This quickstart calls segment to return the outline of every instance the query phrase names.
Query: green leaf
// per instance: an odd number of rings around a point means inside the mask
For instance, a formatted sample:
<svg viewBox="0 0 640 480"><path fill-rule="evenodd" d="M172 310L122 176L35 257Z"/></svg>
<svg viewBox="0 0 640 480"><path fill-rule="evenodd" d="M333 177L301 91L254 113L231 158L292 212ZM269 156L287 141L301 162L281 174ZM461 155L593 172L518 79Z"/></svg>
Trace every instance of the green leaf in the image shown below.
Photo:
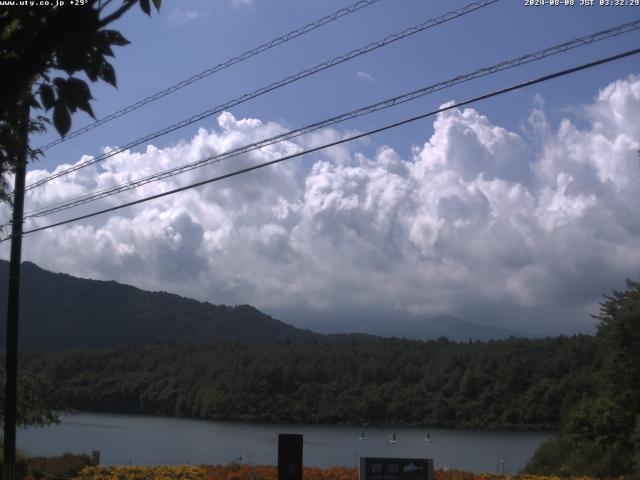
<svg viewBox="0 0 640 480"><path fill-rule="evenodd" d="M111 65L108 62L104 61L101 66L98 74L101 79L110 84L117 87L115 71Z"/></svg>
<svg viewBox="0 0 640 480"><path fill-rule="evenodd" d="M84 98L79 101L77 105L79 109L85 112L95 119L96 118L91 106L88 100L88 98Z"/></svg>
<svg viewBox="0 0 640 480"><path fill-rule="evenodd" d="M87 84L83 80L73 77L68 78L66 83L66 87L70 95L72 95L74 99L93 99L90 90Z"/></svg>
<svg viewBox="0 0 640 480"><path fill-rule="evenodd" d="M69 111L66 106L63 102L59 101L55 105L53 113L53 122L56 129L63 138L66 135L70 129L71 125L71 116Z"/></svg>
<svg viewBox="0 0 640 480"><path fill-rule="evenodd" d="M104 56L115 57L114 53L109 44L104 44L99 46L99 49L100 53Z"/></svg>
<svg viewBox="0 0 640 480"><path fill-rule="evenodd" d="M102 34L107 42L107 43L111 45L122 46L128 45L130 43L120 32L113 30L102 30Z"/></svg>
<svg viewBox="0 0 640 480"><path fill-rule="evenodd" d="M158 12L160 11L161 3L162 0L153 0L153 3L155 7Z"/></svg>
<svg viewBox="0 0 640 480"><path fill-rule="evenodd" d="M139 1L141 9L144 13L150 16L151 13L150 8L150 4L149 0L141 0Z"/></svg>
<svg viewBox="0 0 640 480"><path fill-rule="evenodd" d="M73 105L74 109L76 107L84 111L95 118L95 116L89 102L93 98L87 84L82 80L73 77L68 79L65 91L67 104Z"/></svg>
<svg viewBox="0 0 640 480"><path fill-rule="evenodd" d="M0 40L5 41L9 39L9 38L20 25L20 20L17 18L15 18L11 20L9 24L5 25L0 34Z"/></svg>
<svg viewBox="0 0 640 480"><path fill-rule="evenodd" d="M76 34L69 34L56 52L57 65L55 66L69 75L71 75L77 71L82 70L86 61L87 49L87 42L85 38Z"/></svg>
<svg viewBox="0 0 640 480"><path fill-rule="evenodd" d="M84 71L87 76L92 82L96 82L98 80L98 76L100 72L101 64L105 61L103 56L97 54L93 54L88 57L87 62L84 68Z"/></svg>
<svg viewBox="0 0 640 480"><path fill-rule="evenodd" d="M53 81L54 84L58 90L59 91L64 89L66 85L66 81L64 78L60 77L56 77Z"/></svg>
<svg viewBox="0 0 640 480"><path fill-rule="evenodd" d="M55 95L53 90L50 85L46 84L42 84L39 91L41 100L45 110L46 111L50 110L53 106L55 101Z"/></svg>

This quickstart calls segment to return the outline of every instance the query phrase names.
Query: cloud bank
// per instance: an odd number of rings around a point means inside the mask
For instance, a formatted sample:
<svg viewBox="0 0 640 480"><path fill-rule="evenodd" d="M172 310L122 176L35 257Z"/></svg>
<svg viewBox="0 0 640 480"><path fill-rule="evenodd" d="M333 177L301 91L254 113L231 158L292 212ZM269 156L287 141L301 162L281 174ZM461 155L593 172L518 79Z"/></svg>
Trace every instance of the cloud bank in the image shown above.
<svg viewBox="0 0 640 480"><path fill-rule="evenodd" d="M334 149L114 213L26 237L23 256L45 268L91 278L113 279L146 288L166 290L218 303L249 303L300 327L321 319L347 330L366 319L374 322L400 316L448 313L473 321L542 333L590 331L599 300L628 277L636 278L640 270L640 217L636 211L640 201L640 78L632 77L607 85L585 109L579 125L566 118L555 128L548 123L541 102L537 102L527 124L525 135L502 128L474 109L453 110L437 116L432 136L406 159L384 145L372 157L359 153L358 145ZM125 153L36 189L27 197L27 211L113 185L283 132L283 126L254 119L237 119L224 112L213 130L201 129L192 140L161 150L149 145L144 153ZM199 169L87 207L86 211L146 196L257 162L272 159L340 137L344 132L329 130L306 139L272 146L206 169ZM36 169L28 174L28 183L52 173ZM27 228L45 224L50 220L31 220ZM8 218L8 208L2 205L3 218Z"/></svg>

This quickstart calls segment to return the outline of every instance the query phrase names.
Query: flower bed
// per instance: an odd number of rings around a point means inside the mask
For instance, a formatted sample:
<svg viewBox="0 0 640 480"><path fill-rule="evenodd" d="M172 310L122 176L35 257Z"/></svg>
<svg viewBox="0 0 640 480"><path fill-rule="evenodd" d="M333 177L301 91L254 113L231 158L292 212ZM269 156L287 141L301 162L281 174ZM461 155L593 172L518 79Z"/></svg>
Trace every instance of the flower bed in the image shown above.
<svg viewBox="0 0 640 480"><path fill-rule="evenodd" d="M164 466L152 467L127 466L107 467L88 467L82 470L75 479L80 480L277 480L277 470L275 466L260 466L238 465L233 464L224 466L216 465L168 467ZM560 480L560 477L549 477L525 475L516 476L488 474L478 474L454 470L447 471L435 470L435 480ZM357 470L353 468L339 467L324 469L313 467L305 467L303 475L304 480L358 480ZM573 480L592 480L586 477L573 477Z"/></svg>

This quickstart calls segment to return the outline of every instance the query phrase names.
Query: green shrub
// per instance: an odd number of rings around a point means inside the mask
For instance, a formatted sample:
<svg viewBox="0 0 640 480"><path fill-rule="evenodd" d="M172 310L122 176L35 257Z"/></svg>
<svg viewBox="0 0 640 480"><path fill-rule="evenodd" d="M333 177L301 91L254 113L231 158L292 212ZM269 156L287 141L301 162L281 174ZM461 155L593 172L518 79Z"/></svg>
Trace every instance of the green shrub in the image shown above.
<svg viewBox="0 0 640 480"><path fill-rule="evenodd" d="M551 475L568 476L566 462L570 455L571 449L567 441L561 438L553 438L541 444L537 449L523 471L525 474L546 475Z"/></svg>
<svg viewBox="0 0 640 480"><path fill-rule="evenodd" d="M91 460L89 456L81 454L64 453L63 455L54 457L32 457L27 460L28 470L32 478L37 479L52 477L67 478L76 476L81 470L87 466L91 465Z"/></svg>
<svg viewBox="0 0 640 480"><path fill-rule="evenodd" d="M598 445L589 442L573 443L566 438L561 436L543 443L536 451L524 470L526 474L567 477L576 476L587 476L599 478L609 478L629 474L631 467L631 452L619 443L603 444Z"/></svg>

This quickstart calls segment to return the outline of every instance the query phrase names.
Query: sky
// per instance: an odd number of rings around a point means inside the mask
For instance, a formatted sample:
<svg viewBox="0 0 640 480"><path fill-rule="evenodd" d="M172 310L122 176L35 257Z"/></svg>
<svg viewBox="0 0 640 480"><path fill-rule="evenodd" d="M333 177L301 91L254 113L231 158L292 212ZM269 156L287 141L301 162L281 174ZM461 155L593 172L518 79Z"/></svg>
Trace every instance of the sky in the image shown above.
<svg viewBox="0 0 640 480"><path fill-rule="evenodd" d="M401 127L203 187L24 237L23 258L53 271L132 284L145 289L167 291L217 304L250 304L290 324L325 331L364 331L369 323L385 324L393 334L393 318L419 320L445 313L474 322L545 335L593 332L599 300L640 273L640 219L634 206L640 204L640 64L637 56L460 108ZM25 202L29 211L225 151L471 71L640 18L640 7L526 6L519 0L501 0L480 10L422 32L255 99L30 191ZM117 90L105 84L92 84L94 110L99 118L216 64L350 4L342 0L164 0L159 16L133 11L115 26L132 42L116 51ZM28 183L300 71L469 3L458 1L381 0L368 7L203 80L117 120L54 147L28 169ZM412 102L72 210L26 222L32 228L129 201L327 143L523 81L639 46L640 34L636 31L438 92ZM35 147L57 138L54 131L31 139ZM76 129L92 120L82 112L72 118ZM1 258L9 258L7 241L0 246ZM9 219L8 205L1 205L0 219Z"/></svg>

